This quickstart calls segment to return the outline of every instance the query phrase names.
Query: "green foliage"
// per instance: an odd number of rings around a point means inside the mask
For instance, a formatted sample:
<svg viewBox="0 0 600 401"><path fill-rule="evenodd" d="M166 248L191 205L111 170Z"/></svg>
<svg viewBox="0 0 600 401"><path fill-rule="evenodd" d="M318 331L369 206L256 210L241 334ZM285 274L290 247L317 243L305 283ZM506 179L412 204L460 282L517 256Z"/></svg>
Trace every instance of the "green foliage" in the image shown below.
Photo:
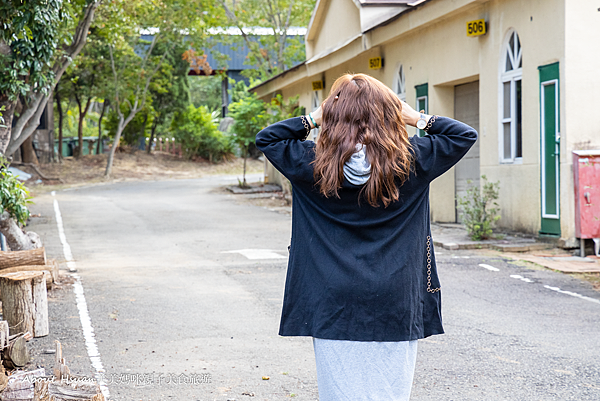
<svg viewBox="0 0 600 401"><path fill-rule="evenodd" d="M483 186L482 184L481 191L479 187L471 185L467 190L466 196L457 198L458 205L462 210L461 215L464 223L471 238L477 241L491 238L494 224L500 219L499 210L497 200L499 197L499 182L488 182L486 175L481 175ZM467 183L471 184L470 179Z"/></svg>
<svg viewBox="0 0 600 401"><path fill-rule="evenodd" d="M230 128L233 141L239 146L243 153L242 156L246 158L248 146L254 142L256 134L268 124L270 117L267 111L266 104L254 94L251 94L229 105L229 116L235 120Z"/></svg>
<svg viewBox="0 0 600 401"><path fill-rule="evenodd" d="M32 203L30 198L28 189L10 172L5 168L7 162L4 156L0 156L0 164L1 168L0 173L0 213L6 212L20 224L24 225L29 217L30 213L27 205Z"/></svg>
<svg viewBox="0 0 600 401"><path fill-rule="evenodd" d="M51 69L51 64L58 44L61 21L69 16L63 11L63 0L30 0L26 1L0 1L0 42L4 42L12 51L6 55L0 54L0 92L13 102L19 96L27 96L31 90L47 92L49 87L53 83L54 75Z"/></svg>
<svg viewBox="0 0 600 401"><path fill-rule="evenodd" d="M270 123L281 121L290 118L295 117L299 117L303 111L299 106L299 97L298 95L291 98L285 103L281 94L277 94L275 98L272 98L269 106L270 118Z"/></svg>
<svg viewBox="0 0 600 401"><path fill-rule="evenodd" d="M243 45L249 49L247 64L254 66L256 68L244 70L243 74L250 78L265 80L305 60L304 37L290 37L288 33L291 27L304 27L308 26L316 0L275 0L271 1L257 0L242 0L231 2L222 0L221 4L229 19L229 23L244 31L248 36L236 35L223 35L221 42L231 41L241 47ZM268 35L253 36L251 30L245 27L259 27L270 28L274 34Z"/></svg>
<svg viewBox="0 0 600 401"><path fill-rule="evenodd" d="M221 88L222 77L218 75L213 76L193 76L189 77L191 100L195 107L205 106L212 110L220 110L222 105Z"/></svg>
<svg viewBox="0 0 600 401"><path fill-rule="evenodd" d="M184 156L189 159L197 156L216 162L228 157L233 151L230 139L218 130L215 116L209 111L207 107L203 106L197 108L190 104L185 111L175 113L172 123L172 131L177 142L181 143Z"/></svg>

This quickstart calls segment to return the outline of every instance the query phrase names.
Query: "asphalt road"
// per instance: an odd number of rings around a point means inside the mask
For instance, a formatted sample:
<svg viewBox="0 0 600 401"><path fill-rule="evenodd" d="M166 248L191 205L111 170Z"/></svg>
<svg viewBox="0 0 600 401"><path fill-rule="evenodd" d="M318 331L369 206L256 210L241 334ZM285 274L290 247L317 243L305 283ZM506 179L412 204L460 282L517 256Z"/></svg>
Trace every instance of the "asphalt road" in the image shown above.
<svg viewBox="0 0 600 401"><path fill-rule="evenodd" d="M57 200L62 216L65 235L76 262L98 350L111 400L298 400L318 400L312 341L308 338L284 338L277 335L290 232L290 216L241 202L215 188L237 179L216 177L191 180L121 183L66 190L37 197L31 211L42 215L33 219L30 229L43 235L49 255L64 261L53 204ZM445 334L420 341L412 401L462 400L600 400L600 295L587 284L559 273L513 263L488 253L440 250L437 255L443 290ZM95 371L89 357L73 287L67 283L50 294L51 335L32 342L36 364L51 368L54 355L43 354L59 338L72 373L93 375Z"/></svg>

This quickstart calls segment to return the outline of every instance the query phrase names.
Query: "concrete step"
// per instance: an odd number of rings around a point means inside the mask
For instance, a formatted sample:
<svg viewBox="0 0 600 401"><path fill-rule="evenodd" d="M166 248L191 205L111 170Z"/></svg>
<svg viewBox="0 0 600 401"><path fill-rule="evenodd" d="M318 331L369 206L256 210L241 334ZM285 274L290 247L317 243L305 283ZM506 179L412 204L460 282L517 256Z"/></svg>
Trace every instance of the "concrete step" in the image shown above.
<svg viewBox="0 0 600 401"><path fill-rule="evenodd" d="M550 244L544 243L514 243L510 244L491 244L490 247L491 249L503 252L526 252L537 251L545 249L548 249L552 247Z"/></svg>

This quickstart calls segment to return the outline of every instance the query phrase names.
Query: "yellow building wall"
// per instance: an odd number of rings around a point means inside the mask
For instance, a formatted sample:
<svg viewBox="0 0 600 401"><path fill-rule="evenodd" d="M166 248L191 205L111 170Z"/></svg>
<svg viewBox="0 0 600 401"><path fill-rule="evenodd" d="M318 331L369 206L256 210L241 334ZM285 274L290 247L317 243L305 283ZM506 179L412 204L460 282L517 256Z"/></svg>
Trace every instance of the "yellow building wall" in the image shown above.
<svg viewBox="0 0 600 401"><path fill-rule="evenodd" d="M368 39L373 47L346 61L340 62L343 52L329 56L306 68L315 75L283 90L284 96L301 93L301 102L309 111L312 93L310 82L317 77L324 77L325 87L321 100L327 95L335 79L346 72L371 74L392 88L399 64L403 64L406 77L406 101L414 107L416 102L415 85L429 83L429 113L454 117L454 85L480 80L480 171L491 181L500 181L500 226L537 234L541 224L540 117L539 66L560 62L561 178L561 236L567 239L574 238L571 149L600 148L600 127L589 120L600 108L600 80L597 76L600 66L595 42L600 35L600 13L586 0L494 0L485 2L462 1L459 9L436 21L414 29L406 29L419 23L440 2L431 2L368 34ZM521 162L503 164L500 160L500 121L499 117L501 61L504 57L504 43L510 29L517 30L523 51L522 84L522 114L523 156ZM432 221L455 221L454 171L451 170L432 183L430 196ZM322 51L338 38L351 36L347 31L336 37L336 29L345 29L348 19L339 15L345 7L351 15L356 11L353 4L337 7L338 0L331 0L328 13L335 9L335 15L329 15L325 21L327 36L319 36ZM478 37L466 37L466 21L486 18L488 34ZM385 67L379 70L368 70L368 59L378 55L385 59ZM399 32L398 36L383 40L390 32ZM357 10L353 20L359 22Z"/></svg>

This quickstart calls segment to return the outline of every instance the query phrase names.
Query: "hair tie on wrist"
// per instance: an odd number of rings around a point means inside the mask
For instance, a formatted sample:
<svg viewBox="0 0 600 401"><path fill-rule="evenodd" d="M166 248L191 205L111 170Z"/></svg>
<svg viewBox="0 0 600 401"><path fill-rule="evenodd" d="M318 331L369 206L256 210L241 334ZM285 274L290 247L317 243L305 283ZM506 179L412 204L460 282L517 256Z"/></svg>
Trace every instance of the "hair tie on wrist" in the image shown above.
<svg viewBox="0 0 600 401"><path fill-rule="evenodd" d="M318 128L319 127L316 123L314 119L311 114L312 113L309 113L309 117L313 124L315 128Z"/></svg>

